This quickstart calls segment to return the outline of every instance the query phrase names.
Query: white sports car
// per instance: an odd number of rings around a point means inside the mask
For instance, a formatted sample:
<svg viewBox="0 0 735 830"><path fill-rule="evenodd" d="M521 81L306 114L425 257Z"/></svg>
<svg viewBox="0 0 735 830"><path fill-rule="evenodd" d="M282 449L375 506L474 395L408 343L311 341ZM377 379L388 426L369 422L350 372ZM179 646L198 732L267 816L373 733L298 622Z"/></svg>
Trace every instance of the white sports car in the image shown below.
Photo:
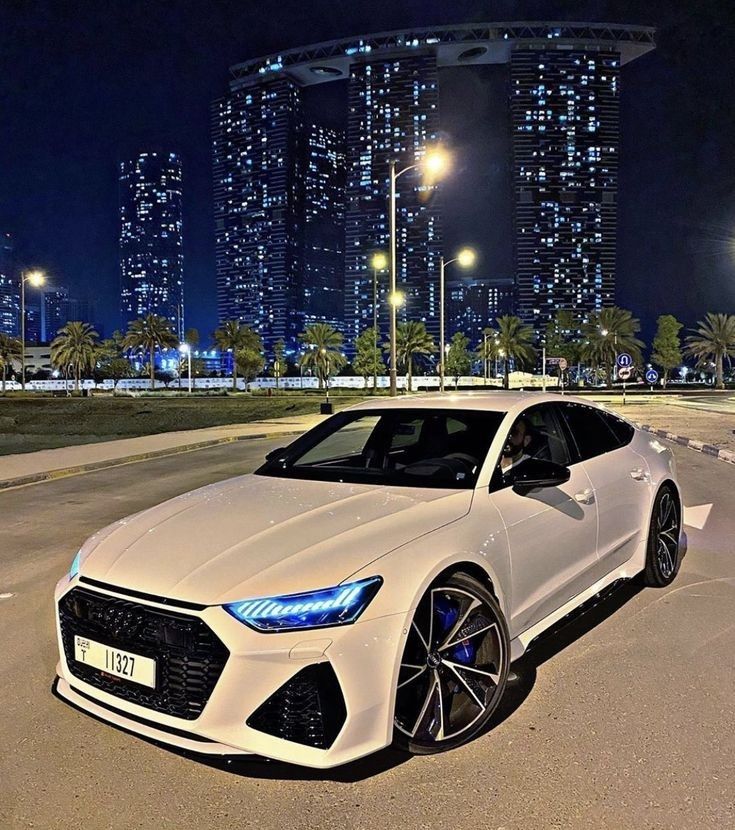
<svg viewBox="0 0 735 830"><path fill-rule="evenodd" d="M55 593L60 654L56 693L86 712L146 737L200 753L256 755L322 768L343 764L394 743L416 754L457 748L484 729L503 695L510 665L540 633L614 583L641 574L649 586L665 586L674 579L687 546L672 451L618 416L573 397L500 392L491 394L375 399L332 416L285 448L272 452L258 471L196 490L117 522L87 540Z"/></svg>

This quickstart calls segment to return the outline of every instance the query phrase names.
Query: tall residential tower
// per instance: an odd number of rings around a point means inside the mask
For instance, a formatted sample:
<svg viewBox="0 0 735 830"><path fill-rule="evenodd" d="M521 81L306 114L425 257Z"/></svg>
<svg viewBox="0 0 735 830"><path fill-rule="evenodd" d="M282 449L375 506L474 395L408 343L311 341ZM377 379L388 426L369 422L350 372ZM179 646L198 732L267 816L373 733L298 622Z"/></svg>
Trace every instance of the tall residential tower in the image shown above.
<svg viewBox="0 0 735 830"><path fill-rule="evenodd" d="M168 318L181 339L184 332L183 293L182 198L182 169L180 157L176 153L142 152L130 160L121 162L119 179L120 225L121 311L124 325L139 317L152 313Z"/></svg>
<svg viewBox="0 0 735 830"><path fill-rule="evenodd" d="M0 333L18 337L19 332L20 312L20 287L19 282L20 276L17 270L14 253L14 247L12 235L6 232L0 232Z"/></svg>

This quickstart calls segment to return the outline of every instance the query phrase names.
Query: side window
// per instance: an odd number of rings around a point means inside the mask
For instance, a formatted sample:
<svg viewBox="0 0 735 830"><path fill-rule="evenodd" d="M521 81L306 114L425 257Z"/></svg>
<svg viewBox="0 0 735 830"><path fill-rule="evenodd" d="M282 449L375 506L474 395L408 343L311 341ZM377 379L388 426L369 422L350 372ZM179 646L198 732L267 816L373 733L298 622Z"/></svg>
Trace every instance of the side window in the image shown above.
<svg viewBox="0 0 735 830"><path fill-rule="evenodd" d="M594 408L581 404L570 404L561 405L562 411L570 432L578 448L581 460L586 460L603 454L619 448L621 444L618 438L600 411Z"/></svg>
<svg viewBox="0 0 735 830"><path fill-rule="evenodd" d="M609 412L599 412L617 438L619 446L627 446L633 439L635 432L634 428L624 420Z"/></svg>

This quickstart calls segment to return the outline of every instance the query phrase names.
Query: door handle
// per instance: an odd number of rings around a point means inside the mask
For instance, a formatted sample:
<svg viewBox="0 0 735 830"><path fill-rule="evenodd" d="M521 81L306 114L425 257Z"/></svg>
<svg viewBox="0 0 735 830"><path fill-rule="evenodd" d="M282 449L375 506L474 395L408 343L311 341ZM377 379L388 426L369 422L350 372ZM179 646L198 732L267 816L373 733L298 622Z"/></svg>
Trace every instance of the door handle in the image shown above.
<svg viewBox="0 0 735 830"><path fill-rule="evenodd" d="M640 481L644 481L648 480L648 475L647 471L639 467L640 468L635 468L630 471L630 476L635 480Z"/></svg>
<svg viewBox="0 0 735 830"><path fill-rule="evenodd" d="M583 504L590 504L594 502L594 493L592 489L588 488L583 491L573 495L576 502Z"/></svg>

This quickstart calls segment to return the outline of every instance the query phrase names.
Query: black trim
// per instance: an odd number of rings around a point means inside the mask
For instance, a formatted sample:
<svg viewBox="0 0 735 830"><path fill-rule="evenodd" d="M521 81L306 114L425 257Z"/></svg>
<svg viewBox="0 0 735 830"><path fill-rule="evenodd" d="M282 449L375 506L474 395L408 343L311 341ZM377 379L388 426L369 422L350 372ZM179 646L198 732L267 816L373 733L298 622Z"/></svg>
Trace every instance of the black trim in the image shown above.
<svg viewBox="0 0 735 830"><path fill-rule="evenodd" d="M119 709L101 701L69 684L73 692L100 707L126 719L159 731L189 740L201 743L219 743L209 739L180 729L155 722ZM87 711L71 700L63 696L58 690L58 682L60 678L57 676L52 686L52 693L61 700L82 712L93 717L99 717L93 712ZM114 726L124 726L108 721L104 721Z"/></svg>
<svg viewBox="0 0 735 830"><path fill-rule="evenodd" d="M209 606L202 604L160 596L126 588L122 588L97 580L83 576L79 577L80 582L84 583L110 591L115 592L123 596L133 597L169 606L173 606L191 610L204 610Z"/></svg>

